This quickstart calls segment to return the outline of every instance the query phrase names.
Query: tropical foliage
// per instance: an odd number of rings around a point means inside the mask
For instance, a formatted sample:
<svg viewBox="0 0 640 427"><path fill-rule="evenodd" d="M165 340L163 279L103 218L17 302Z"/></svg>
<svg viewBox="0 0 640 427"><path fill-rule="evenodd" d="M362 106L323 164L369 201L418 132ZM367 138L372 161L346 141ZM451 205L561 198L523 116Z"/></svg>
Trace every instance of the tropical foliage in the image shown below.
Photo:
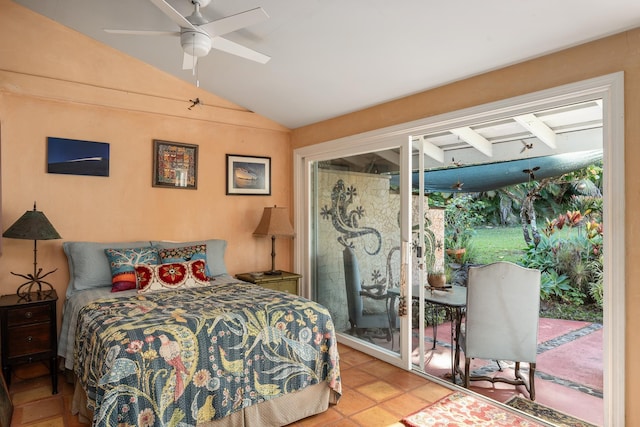
<svg viewBox="0 0 640 427"><path fill-rule="evenodd" d="M594 303L602 306L603 284L602 247L602 162L577 171L557 177L539 180L482 193L460 194L436 193L429 196L430 203L434 206L445 207L445 248L467 247L463 260L451 261L464 264L475 262L473 245L474 229L481 225L491 225L495 226L520 224L526 249L519 263L542 270L542 285L541 298L546 301L568 303L576 305Z"/></svg>
<svg viewBox="0 0 640 427"><path fill-rule="evenodd" d="M459 249L468 247L474 234L474 227L483 223L484 219L478 210L477 204L482 202L470 194L460 194L447 200L445 211L445 249Z"/></svg>
<svg viewBox="0 0 640 427"><path fill-rule="evenodd" d="M601 220L601 213L588 210L584 214L577 210L566 212L547 222L538 245L530 244L528 249L522 260L524 265L542 270L541 296L543 300L558 300L578 305L591 302L602 305L602 254L603 232ZM569 228L569 232L561 235L557 232L565 227Z"/></svg>

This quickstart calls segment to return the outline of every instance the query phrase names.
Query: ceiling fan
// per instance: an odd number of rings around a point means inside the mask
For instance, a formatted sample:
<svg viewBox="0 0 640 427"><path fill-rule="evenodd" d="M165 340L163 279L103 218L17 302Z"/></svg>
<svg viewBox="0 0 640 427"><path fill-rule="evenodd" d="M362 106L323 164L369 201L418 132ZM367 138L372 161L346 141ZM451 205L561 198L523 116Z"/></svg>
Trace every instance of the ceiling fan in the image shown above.
<svg viewBox="0 0 640 427"><path fill-rule="evenodd" d="M149 0L176 24L180 27L180 31L154 31L105 29L107 33L134 35L166 35L179 36L184 53L182 69L195 69L198 58L206 56L212 48L263 64L269 61L270 57L220 36L263 21L269 18L268 14L260 7L209 22L200 12L200 9L207 6L212 0L190 0L194 7L192 14L185 17L164 0Z"/></svg>

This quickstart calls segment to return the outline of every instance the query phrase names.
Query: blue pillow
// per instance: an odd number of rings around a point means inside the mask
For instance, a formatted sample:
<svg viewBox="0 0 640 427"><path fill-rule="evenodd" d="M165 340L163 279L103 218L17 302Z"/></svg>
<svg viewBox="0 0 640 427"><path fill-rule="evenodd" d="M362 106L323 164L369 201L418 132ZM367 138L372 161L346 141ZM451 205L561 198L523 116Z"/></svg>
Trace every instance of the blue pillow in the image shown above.
<svg viewBox="0 0 640 427"><path fill-rule="evenodd" d="M150 265L156 265L160 264L160 260L158 248L154 247L143 247L139 248L126 248L120 249L108 248L104 250L108 260L111 271L112 279L112 292L117 292L137 288L136 281L135 265L139 265L143 264Z"/></svg>
<svg viewBox="0 0 640 427"><path fill-rule="evenodd" d="M82 290L100 287L111 286L112 282L112 278L108 260L104 251L107 248L125 248L151 246L150 241L108 242L63 241L63 248L68 260L69 272L70 278L66 293L67 299L76 292Z"/></svg>

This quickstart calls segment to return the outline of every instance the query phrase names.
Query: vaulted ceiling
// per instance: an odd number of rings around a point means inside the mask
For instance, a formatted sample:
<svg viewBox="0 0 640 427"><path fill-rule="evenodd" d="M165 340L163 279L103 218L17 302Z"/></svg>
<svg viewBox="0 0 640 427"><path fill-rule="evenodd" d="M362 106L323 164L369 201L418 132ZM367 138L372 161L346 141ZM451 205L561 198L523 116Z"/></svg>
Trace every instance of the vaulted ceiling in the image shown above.
<svg viewBox="0 0 640 427"><path fill-rule="evenodd" d="M267 18L260 11L215 23L205 28L224 36L224 40L214 37L214 47L209 54L198 59L195 70L183 69L183 49L178 38L165 33L178 31L178 22L195 11L191 0L169 0L165 6L158 0L14 0L19 4L173 75L291 128L295 128L378 104L636 27L640 24L640 2L636 0L552 0L520 1L508 0L452 1L410 0L395 1L373 0L213 0L200 10L204 21L213 21L259 7L266 12ZM455 135L428 136L435 147L455 145L457 140L480 141L479 135L497 145L487 128L457 129ZM227 53L240 48L238 44L266 56L251 60ZM104 29L162 31L162 35L113 34ZM476 150L487 154L487 142L474 142ZM179 14L172 19L167 15L167 5ZM519 121L535 126L528 116ZM509 126L505 123L498 127L506 130ZM443 157L434 149L435 158Z"/></svg>

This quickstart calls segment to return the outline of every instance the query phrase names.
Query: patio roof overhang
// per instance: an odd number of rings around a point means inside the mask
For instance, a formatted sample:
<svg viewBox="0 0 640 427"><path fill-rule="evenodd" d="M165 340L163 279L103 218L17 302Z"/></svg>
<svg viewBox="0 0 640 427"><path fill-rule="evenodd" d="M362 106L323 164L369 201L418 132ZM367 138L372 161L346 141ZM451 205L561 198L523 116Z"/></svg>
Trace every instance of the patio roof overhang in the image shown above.
<svg viewBox="0 0 640 427"><path fill-rule="evenodd" d="M481 192L494 190L508 186L561 175L583 168L602 160L603 150L590 150L565 153L554 155L533 157L529 158L495 162L448 168L432 169L424 171L424 187L425 193L440 192ZM416 192L419 187L420 171L414 171L412 178L412 187ZM399 175L393 174L390 180L391 186L399 186Z"/></svg>
<svg viewBox="0 0 640 427"><path fill-rule="evenodd" d="M505 117L467 125L449 126L445 123L439 124L430 130L420 127L411 130L406 135L412 139L412 167L422 164L425 175L425 192L475 192L488 191L529 181L561 175L587 166L602 159L603 135L603 115L601 98L580 102L519 115ZM397 185L400 166L400 149L389 149L362 153L352 156L323 161L318 165L322 168L385 175L390 176L392 186ZM417 190L419 172L414 172L413 187Z"/></svg>

